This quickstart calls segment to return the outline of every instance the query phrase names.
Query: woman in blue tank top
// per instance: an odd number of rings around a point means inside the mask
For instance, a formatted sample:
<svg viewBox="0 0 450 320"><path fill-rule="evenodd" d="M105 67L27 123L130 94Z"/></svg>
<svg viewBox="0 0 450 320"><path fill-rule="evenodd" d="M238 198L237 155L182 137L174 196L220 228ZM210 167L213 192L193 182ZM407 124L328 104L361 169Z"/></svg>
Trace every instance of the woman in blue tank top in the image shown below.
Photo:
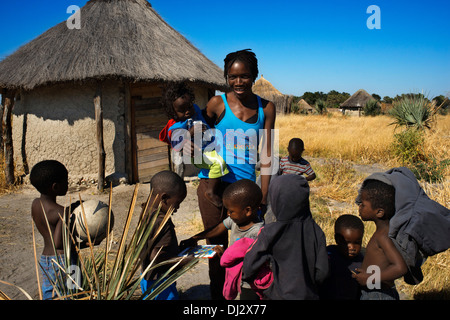
<svg viewBox="0 0 450 320"><path fill-rule="evenodd" d="M274 127L276 114L274 104L255 95L252 90L253 85L258 75L258 66L255 54L248 49L228 54L225 60L224 75L231 90L224 95L213 97L208 103L206 109L207 116L215 121L211 124L222 133L224 149L223 156L231 172L221 180L231 183L241 179L249 179L255 181L255 167L260 138L259 132L263 128L266 135L265 142L271 141L271 131ZM266 203L270 174L261 176L261 187L263 194L263 204ZM261 157L271 156L271 143L265 143L261 151ZM267 159L261 158L261 164L262 171L269 166ZM245 139L246 145L242 145L241 135ZM256 139L252 139L251 133L257 134ZM234 136L230 137L233 132Z"/></svg>
<svg viewBox="0 0 450 320"><path fill-rule="evenodd" d="M262 205L267 204L267 193L270 180L270 161L267 157L272 157L271 140L271 135L274 128L276 112L274 104L255 95L252 91L253 84L258 76L258 64L255 54L248 49L230 53L225 59L224 75L230 90L225 95L213 97L206 106L206 120L211 128L214 127L222 133L224 149L222 155L227 163L230 173L222 179L221 192L225 189L227 185L241 179L249 179L255 181L255 167L260 136L260 129L264 129L266 136L261 152L261 187L263 195ZM197 191L199 207L205 229L212 228L225 219L227 215L226 211L221 207L217 207L208 201L204 194L207 189L208 179L201 179ZM209 259L209 272L211 283L210 287L212 299L221 299L225 274L225 270L221 268L218 259ZM222 244L226 249L228 242L228 234L206 241L212 244ZM250 136L256 133L256 137ZM221 150L215 150L220 154ZM265 170L269 171L266 175Z"/></svg>

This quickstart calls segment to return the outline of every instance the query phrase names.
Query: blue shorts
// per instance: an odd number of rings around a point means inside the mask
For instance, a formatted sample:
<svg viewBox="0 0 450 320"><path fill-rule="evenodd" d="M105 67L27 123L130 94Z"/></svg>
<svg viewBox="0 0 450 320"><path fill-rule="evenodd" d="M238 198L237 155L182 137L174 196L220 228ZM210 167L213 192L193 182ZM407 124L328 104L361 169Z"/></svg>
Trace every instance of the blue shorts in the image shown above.
<svg viewBox="0 0 450 320"><path fill-rule="evenodd" d="M64 274L61 270L52 260L57 261L60 266L64 267L64 255L54 256L49 256L41 255L39 263L41 267L42 281L41 287L43 295L43 300L50 300L56 297L56 293L52 284L53 282L58 288L62 285L65 285L65 279ZM64 291L63 287L62 290L59 291Z"/></svg>
<svg viewBox="0 0 450 320"><path fill-rule="evenodd" d="M167 288L158 295L156 296L154 300L179 300L179 295L176 286L176 282L175 282ZM152 286L153 283L157 281L158 280L148 280L142 279L140 283L141 284L141 288L143 295L147 290L148 288ZM150 293L154 291L154 289L152 289Z"/></svg>

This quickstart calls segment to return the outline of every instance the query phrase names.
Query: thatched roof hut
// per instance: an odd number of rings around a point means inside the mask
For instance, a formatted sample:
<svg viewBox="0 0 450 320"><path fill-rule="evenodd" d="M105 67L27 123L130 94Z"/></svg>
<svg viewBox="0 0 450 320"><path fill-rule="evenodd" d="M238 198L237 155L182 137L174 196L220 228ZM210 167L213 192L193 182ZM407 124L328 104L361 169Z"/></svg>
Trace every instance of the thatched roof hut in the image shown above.
<svg viewBox="0 0 450 320"><path fill-rule="evenodd" d="M14 142L16 165L26 164L29 168L40 160L52 158L63 162L73 176L93 177L99 169L96 161L101 144L99 138L103 139L107 174L119 173L125 175L132 182L148 180L155 173L169 167L168 147L158 141L158 133L168 121L160 104L161 86L170 81L187 81L194 89L198 105L204 106L216 90L224 90L226 86L222 70L207 58L184 37L166 23L156 12L146 0L90 0L80 11L81 29L70 29L65 21L50 29L0 62L0 94L16 96L13 114L14 125L12 134ZM103 132L100 136L95 132L101 123ZM97 96L95 107L92 99Z"/></svg>
<svg viewBox="0 0 450 320"><path fill-rule="evenodd" d="M270 95L275 96L279 96L283 95L280 91L275 88L272 84L261 75L260 79L259 79L254 83L253 87L253 91L257 94L261 96L262 95L266 95L266 96Z"/></svg>
<svg viewBox="0 0 450 320"><path fill-rule="evenodd" d="M346 114L346 111L357 111L359 116L360 115L362 110L367 103L367 102L371 100L375 100L372 96L363 89L361 89L356 92L349 98L340 105L342 109L343 114Z"/></svg>
<svg viewBox="0 0 450 320"><path fill-rule="evenodd" d="M91 0L80 10L81 29L69 29L65 20L19 49L13 54L3 60L0 65L0 88L22 88L28 91L36 87L55 83L83 81L90 79L100 80L111 79L125 79L131 82L168 81L189 81L215 88L225 85L222 71L187 40L162 19L146 0Z"/></svg>
<svg viewBox="0 0 450 320"><path fill-rule="evenodd" d="M282 114L290 113L291 109L291 104L294 96L284 95L278 90L267 80L262 76L257 80L253 86L253 92L263 98L271 101L275 104L277 113L284 113Z"/></svg>
<svg viewBox="0 0 450 320"><path fill-rule="evenodd" d="M304 99L302 99L298 101L297 104L300 112L305 113L312 113L314 110L314 108L307 103Z"/></svg>

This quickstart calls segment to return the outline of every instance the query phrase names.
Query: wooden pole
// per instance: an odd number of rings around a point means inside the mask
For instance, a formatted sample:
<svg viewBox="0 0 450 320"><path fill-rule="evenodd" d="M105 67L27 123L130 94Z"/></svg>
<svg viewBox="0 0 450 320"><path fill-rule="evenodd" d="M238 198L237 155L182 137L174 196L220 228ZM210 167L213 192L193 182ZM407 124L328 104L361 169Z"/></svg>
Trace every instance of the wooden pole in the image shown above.
<svg viewBox="0 0 450 320"><path fill-rule="evenodd" d="M0 89L0 93L2 96L2 98L0 102L0 116L1 120L3 118L4 106L4 96L6 92L7 91L2 88ZM3 156L4 153L3 134L3 130L2 121L0 121L0 151Z"/></svg>
<svg viewBox="0 0 450 320"><path fill-rule="evenodd" d="M97 187L99 191L103 191L105 183L105 169L106 153L104 149L103 128L103 117L102 96L102 92L101 83L99 83L97 89L94 99L95 112L95 116L97 132L98 159L99 168L98 175L98 185Z"/></svg>
<svg viewBox="0 0 450 320"><path fill-rule="evenodd" d="M15 182L14 172L14 168L12 132L12 110L14 106L14 92L7 91L2 94L2 104L4 108L3 112L2 123L2 131L4 147L5 174L5 180L8 185L13 185Z"/></svg>

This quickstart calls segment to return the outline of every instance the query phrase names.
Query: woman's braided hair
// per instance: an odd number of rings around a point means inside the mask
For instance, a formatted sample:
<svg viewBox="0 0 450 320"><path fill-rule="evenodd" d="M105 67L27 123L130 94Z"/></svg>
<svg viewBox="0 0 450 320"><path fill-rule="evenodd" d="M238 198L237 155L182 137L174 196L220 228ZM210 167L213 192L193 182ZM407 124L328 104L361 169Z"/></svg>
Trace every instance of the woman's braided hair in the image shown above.
<svg viewBox="0 0 450 320"><path fill-rule="evenodd" d="M225 64L224 69L224 76L227 81L228 72L232 65L237 61L244 63L250 69L252 76L254 82L258 76L259 71L258 68L258 61L254 52L251 52L251 49L245 49L228 54L224 60Z"/></svg>

